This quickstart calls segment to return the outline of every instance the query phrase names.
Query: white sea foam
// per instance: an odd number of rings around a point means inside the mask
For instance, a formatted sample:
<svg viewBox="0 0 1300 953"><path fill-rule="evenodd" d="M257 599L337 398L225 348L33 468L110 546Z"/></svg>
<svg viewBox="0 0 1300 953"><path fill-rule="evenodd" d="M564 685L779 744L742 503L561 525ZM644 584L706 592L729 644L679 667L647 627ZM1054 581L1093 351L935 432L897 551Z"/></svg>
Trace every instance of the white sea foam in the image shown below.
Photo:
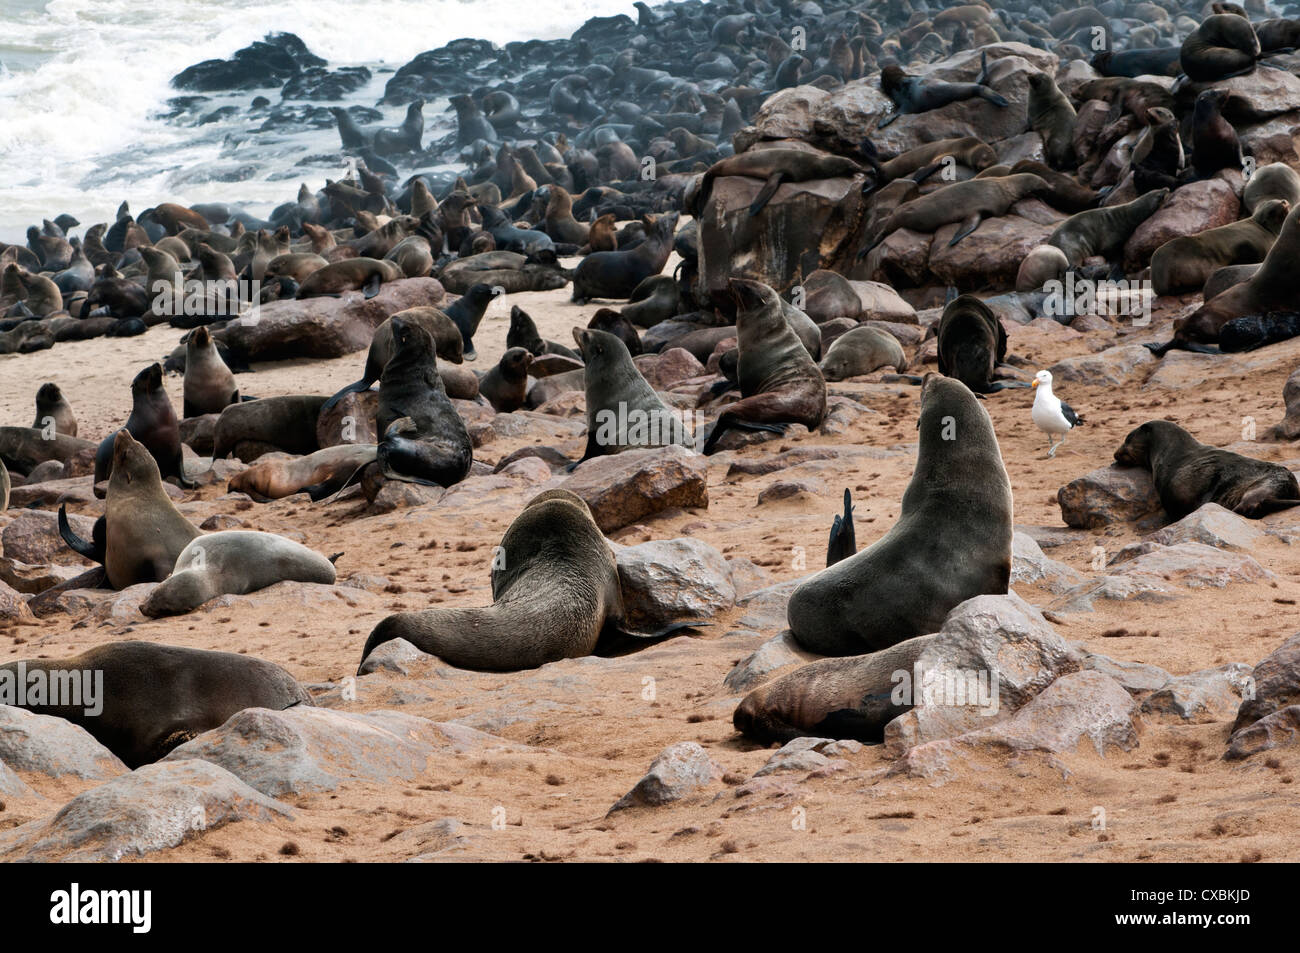
<svg viewBox="0 0 1300 953"><path fill-rule="evenodd" d="M417 54L463 36L498 42L568 36L590 16L635 12L629 0L537 0L524 5L515 0L173 0L158 5L129 0L0 0L0 161L0 240L19 240L27 226L66 211L88 224L109 219L124 198L137 210L166 199L190 203L215 200L246 201L265 209L292 196L297 183L265 180L265 170L253 181L185 183L185 170L223 158L238 169L240 146L207 127L178 126L153 118L168 99L180 94L169 86L170 77L202 59L224 57L273 31L295 32L311 50L334 66L360 64L398 67ZM320 151L338 147L335 135L319 136ZM298 158L287 147L282 169L290 169ZM374 102L381 94L385 73L376 76ZM396 125L404 110L384 109ZM426 108L426 122L438 119Z"/></svg>

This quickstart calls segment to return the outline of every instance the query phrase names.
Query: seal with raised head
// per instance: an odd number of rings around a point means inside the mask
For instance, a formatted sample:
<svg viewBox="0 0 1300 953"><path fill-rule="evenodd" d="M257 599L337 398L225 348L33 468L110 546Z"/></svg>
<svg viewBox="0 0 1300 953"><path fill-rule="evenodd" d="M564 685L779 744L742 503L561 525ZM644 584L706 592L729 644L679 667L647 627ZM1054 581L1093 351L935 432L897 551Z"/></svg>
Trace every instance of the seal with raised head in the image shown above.
<svg viewBox="0 0 1300 953"><path fill-rule="evenodd" d="M463 421L450 401L438 369L432 338L421 325L394 316L391 320L395 351L381 375L376 425L382 436L377 455L378 461L388 477L429 485L449 486L464 479L471 467L473 445Z"/></svg>
<svg viewBox="0 0 1300 953"><path fill-rule="evenodd" d="M891 366L901 373L907 370L907 361L899 341L891 333L875 327L859 326L836 338L828 349L819 366L824 379L829 382L837 382L853 377L869 374L885 366Z"/></svg>
<svg viewBox="0 0 1300 953"><path fill-rule="evenodd" d="M710 453L727 430L737 428L783 433L787 423L800 423L812 431L820 425L826 413L826 383L804 344L785 318L782 300L773 289L760 282L732 277L728 285L736 301L738 354L737 376L742 399L724 407L703 447L703 452Z"/></svg>
<svg viewBox="0 0 1300 953"><path fill-rule="evenodd" d="M462 338L463 360L475 360L477 356L473 343L473 338L488 306L494 299L505 292L500 286L490 285L481 282L473 285L459 298L446 309L446 313L459 331Z"/></svg>
<svg viewBox="0 0 1300 953"><path fill-rule="evenodd" d="M506 348L522 347L535 356L546 354L556 354L580 360L579 354L571 349L554 341L548 340L541 337L531 316L516 304L511 310L510 323L506 338Z"/></svg>
<svg viewBox="0 0 1300 953"><path fill-rule="evenodd" d="M121 590L137 583L161 581L169 575L181 550L202 533L179 512L164 491L157 464L144 446L122 428L111 438L113 459L105 503L105 515L96 521L91 542L81 539L70 529L64 505L59 508L58 523L61 536L74 551L104 565L108 581L113 588Z"/></svg>
<svg viewBox="0 0 1300 953"><path fill-rule="evenodd" d="M810 651L839 656L877 651L919 635L938 631L950 610L976 595L1007 593L1010 578L1013 511L1011 488L990 418L972 392L959 381L930 374L922 385L917 465L902 499L898 521L883 538L864 550L821 571L795 589L788 606L788 622L796 640Z"/></svg>
<svg viewBox="0 0 1300 953"><path fill-rule="evenodd" d="M600 330L573 328L573 334L582 354L586 397L587 444L579 463L596 456L616 453L629 448L678 445L692 447L692 441L679 414L670 409L645 379L635 364L625 344L615 335Z"/></svg>
<svg viewBox="0 0 1300 953"><path fill-rule="evenodd" d="M383 369L395 351L391 322L395 316L422 326L434 340L437 357L455 364L461 364L463 360L463 343L460 332L454 321L444 312L436 308L424 306L404 310L393 315L376 328L368 351L362 378L348 385L329 398L323 405L322 410L330 410L345 394L365 391L382 376Z"/></svg>
<svg viewBox="0 0 1300 953"><path fill-rule="evenodd" d="M582 260L574 271L572 301L581 305L591 298L628 298L638 285L647 278L661 273L672 251L673 237L679 217L677 212L645 217L646 238L633 249L593 253Z"/></svg>
<svg viewBox="0 0 1300 953"><path fill-rule="evenodd" d="M1113 456L1119 465L1143 467L1150 471L1163 507L1172 520L1178 520L1211 501L1247 518L1258 518L1275 511L1300 505L1300 487L1294 474L1282 465L1252 458L1201 443L1185 430L1171 421L1155 420L1143 424L1129 433Z"/></svg>
<svg viewBox="0 0 1300 953"><path fill-rule="evenodd" d="M1065 254L1072 268L1077 268L1087 257L1098 256L1106 257L1122 248L1137 227L1157 210L1169 193L1168 189L1163 188L1151 191L1128 203L1104 208L1092 209L1077 213L1060 224L1047 239L1047 244L1060 248Z"/></svg>
<svg viewBox="0 0 1300 953"><path fill-rule="evenodd" d="M1068 97L1060 90L1052 76L1039 70L1028 75L1029 90L1027 110L1030 127L1042 137L1047 161L1054 169L1065 169L1075 165L1073 137L1077 114Z"/></svg>
<svg viewBox="0 0 1300 953"><path fill-rule="evenodd" d="M220 412L227 406L240 401L239 388L233 374L219 354L210 332L206 326L200 326L189 334L186 344L186 357L183 392L183 417L188 418Z"/></svg>
<svg viewBox="0 0 1300 953"><path fill-rule="evenodd" d="M361 653L362 663L378 645L401 638L454 667L485 671L515 671L529 669L566 658L616 654L660 641L688 626L674 625L648 636L625 629L625 614L616 559L584 501L567 490L548 490L530 500L503 536L491 573L493 604L485 608L441 608L391 615L380 622L371 633Z"/></svg>
<svg viewBox="0 0 1300 953"><path fill-rule="evenodd" d="M47 683L83 685L89 673L97 705L92 707L84 693L80 705L27 704L20 706L33 713L61 717L81 727L132 769L157 761L177 746L225 723L233 714L248 708L263 708L278 711L298 705L313 705L310 695L286 671L273 663L246 655L135 641L120 641L94 647L79 655L63 659L32 659L0 663L0 685L15 689L14 679L42 672Z"/></svg>
<svg viewBox="0 0 1300 953"><path fill-rule="evenodd" d="M293 581L333 585L336 575L333 562L301 544L275 534L250 531L224 531L201 536L190 542L178 556L171 575L149 594L141 606L141 613L151 618L189 613L211 599L224 594L242 595L285 581Z"/></svg>
<svg viewBox="0 0 1300 953"><path fill-rule="evenodd" d="M38 389L36 396L36 415L32 427L36 429L44 429L52 426L55 433L71 437L77 437L78 428L75 414L58 386L51 382L47 382Z"/></svg>
<svg viewBox="0 0 1300 953"><path fill-rule="evenodd" d="M1281 199L1271 199L1259 204L1251 217L1189 236L1176 237L1158 247L1151 257L1151 277L1153 289L1157 295L1181 294L1201 289L1216 269L1232 265L1262 262L1283 226L1289 211L1288 203Z"/></svg>
<svg viewBox="0 0 1300 953"><path fill-rule="evenodd" d="M133 407L124 428L146 447L157 463L158 468L163 477L175 477L183 487L192 488L197 485L185 477L178 420L162 382L162 366L156 362L137 374L131 385ZM115 435L110 435L101 442L96 452L94 482L98 484L109 478L116 455L114 447Z"/></svg>

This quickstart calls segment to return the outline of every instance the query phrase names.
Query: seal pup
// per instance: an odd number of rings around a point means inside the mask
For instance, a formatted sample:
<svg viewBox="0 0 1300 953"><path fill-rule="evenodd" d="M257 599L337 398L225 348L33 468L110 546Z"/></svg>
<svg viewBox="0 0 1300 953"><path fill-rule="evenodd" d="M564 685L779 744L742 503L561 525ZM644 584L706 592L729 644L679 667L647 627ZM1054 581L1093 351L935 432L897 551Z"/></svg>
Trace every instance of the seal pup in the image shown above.
<svg viewBox="0 0 1300 953"><path fill-rule="evenodd" d="M535 356L546 354L557 354L580 361L580 355L571 349L555 342L541 337L531 316L516 304L511 310L510 323L506 338L506 348L522 347Z"/></svg>
<svg viewBox="0 0 1300 953"><path fill-rule="evenodd" d="M204 535L190 542L178 556L171 574L142 603L140 612L151 618L189 613L216 596L227 594L244 595L286 580L332 585L336 577L334 562L298 543L276 534L248 531L224 531Z"/></svg>
<svg viewBox="0 0 1300 953"><path fill-rule="evenodd" d="M321 410L329 410L348 393L359 393L369 389L381 376L384 368L395 352L391 320L399 317L408 322L421 325L434 340L437 358L456 364L463 363L463 343L459 328L446 313L436 308L424 306L407 309L391 316L376 328L368 350L362 378L346 386L326 400Z"/></svg>
<svg viewBox="0 0 1300 953"><path fill-rule="evenodd" d="M1290 339L1300 334L1300 311L1288 310L1239 317L1227 322L1221 329L1219 335L1219 348L1222 353L1233 353L1248 351Z"/></svg>
<svg viewBox="0 0 1300 953"><path fill-rule="evenodd" d="M497 364L479 381L479 391L489 402L497 413L510 413L524 405L528 382L528 371L533 359L532 353L521 347L512 347L504 353Z"/></svg>
<svg viewBox="0 0 1300 953"><path fill-rule="evenodd" d="M146 447L155 460L163 477L175 477L181 486L191 490L198 485L185 476L178 421L168 395L163 386L161 365L156 362L137 374L131 385L133 406L125 426L126 430ZM109 478L116 455L114 434L101 441L96 453L94 479L96 485Z"/></svg>
<svg viewBox="0 0 1300 953"><path fill-rule="evenodd" d="M737 375L742 399L724 407L703 447L703 453L711 453L725 432L733 428L784 433L786 423L801 423L811 431L819 427L826 413L826 383L805 346L786 319L782 300L772 288L759 282L731 277L729 287L736 302L738 355Z"/></svg>
<svg viewBox="0 0 1300 953"><path fill-rule="evenodd" d="M383 436L377 454L378 461L388 477L428 485L449 486L464 479L471 467L473 445L463 421L450 401L438 370L433 342L427 331L417 323L394 316L391 320L395 351L381 375L376 425Z"/></svg>
<svg viewBox="0 0 1300 953"><path fill-rule="evenodd" d="M520 671L567 658L614 654L660 642L690 624L677 624L650 635L628 631L616 559L584 501L566 490L547 490L529 501L503 536L491 572L493 605L485 608L441 608L391 615L380 622L371 633L361 653L362 664L377 646L401 638L454 667L484 671Z"/></svg>
<svg viewBox="0 0 1300 953"><path fill-rule="evenodd" d="M446 309L446 313L461 333L464 360L471 361L476 359L477 354L473 344L473 338L488 306L497 297L505 293L503 288L482 283L475 283L462 296Z"/></svg>
<svg viewBox="0 0 1300 953"><path fill-rule="evenodd" d="M232 373L219 354L209 330L206 326L200 326L189 334L186 344L186 359L183 392L183 417L188 418L215 413L219 414L224 407L240 401L239 388Z"/></svg>
<svg viewBox="0 0 1300 953"><path fill-rule="evenodd" d="M847 487L844 492L843 513L835 515L829 536L826 560L826 565L830 566L856 554L857 550L855 532L852 516L851 492Z"/></svg>
<svg viewBox="0 0 1300 953"><path fill-rule="evenodd" d="M1013 509L1011 489L990 418L972 392L962 382L929 373L922 384L918 457L915 471L902 499L898 521L884 537L853 557L841 561L812 576L795 590L788 604L788 621L795 639L809 651L839 656L878 651L918 635L937 632L951 609L977 594L1006 594L1010 580Z"/></svg>
<svg viewBox="0 0 1300 953"><path fill-rule="evenodd" d="M141 582L161 581L169 575L181 550L202 533L179 512L163 490L159 468L152 455L123 428L112 437L112 470L106 495L105 514L95 524L92 541L88 542L72 533L66 517L66 505L60 505L58 521L61 536L74 551L104 565L109 585L119 590Z"/></svg>
<svg viewBox="0 0 1300 953"><path fill-rule="evenodd" d="M80 684L86 673L93 673L102 710L96 711L85 704L65 706L28 704L21 707L34 713L60 717L83 728L131 769L159 760L177 746L225 723L234 714L250 707L278 711L298 705L313 705L310 695L286 671L273 663L246 655L135 641L121 641L95 647L65 660L33 659L0 663L0 681L41 672L50 683Z"/></svg>
<svg viewBox="0 0 1300 953"><path fill-rule="evenodd" d="M959 101L979 97L1003 109L1010 103L988 85L988 66L986 53L981 51L981 70L975 83L961 83L925 82L921 78L910 76L897 64L886 65L881 71L880 88L894 104L896 110L876 123L878 129L886 127L902 115L926 112Z"/></svg>
<svg viewBox="0 0 1300 953"><path fill-rule="evenodd" d="M361 290L366 299L376 297L383 283L401 280L407 276L395 262L365 257L354 257L333 262L311 273L300 283L297 298L304 299L319 296L340 296L343 292Z"/></svg>
<svg viewBox="0 0 1300 953"><path fill-rule="evenodd" d="M835 339L820 362L819 367L825 380L829 382L838 382L849 378L869 374L885 366L892 366L900 373L906 372L907 362L900 343L892 334L875 327L858 326Z"/></svg>
<svg viewBox="0 0 1300 953"><path fill-rule="evenodd" d="M1272 512L1300 505L1300 487L1294 474L1285 467L1200 443L1188 432L1173 422L1158 420L1145 423L1131 431L1114 454L1115 461L1122 466L1144 467L1150 471L1163 507L1172 520L1178 520L1207 503L1214 502L1246 518L1259 518Z"/></svg>
<svg viewBox="0 0 1300 953"><path fill-rule="evenodd" d="M47 382L38 389L36 396L36 415L32 425L33 429L45 429L52 426L55 433L71 437L77 437L78 429L75 414L58 386L51 382Z"/></svg>
<svg viewBox="0 0 1300 953"><path fill-rule="evenodd" d="M680 445L690 448L694 445L679 414L669 408L642 375L623 341L615 335L601 330L574 328L573 333L584 363L587 427L587 444L578 464L597 456L616 453L629 448Z"/></svg>

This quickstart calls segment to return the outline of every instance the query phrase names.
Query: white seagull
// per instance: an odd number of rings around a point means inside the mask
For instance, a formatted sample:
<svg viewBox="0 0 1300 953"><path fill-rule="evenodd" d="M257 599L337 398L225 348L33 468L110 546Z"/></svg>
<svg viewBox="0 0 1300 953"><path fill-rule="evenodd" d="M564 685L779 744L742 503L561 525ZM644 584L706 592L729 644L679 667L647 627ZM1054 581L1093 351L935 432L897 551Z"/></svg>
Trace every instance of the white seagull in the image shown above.
<svg viewBox="0 0 1300 953"><path fill-rule="evenodd" d="M1031 414L1032 419L1038 428L1049 435L1049 446L1048 457L1054 457L1055 452L1064 442L1065 434L1075 427L1084 423L1083 419L1070 407L1053 394L1052 387L1052 374L1046 370L1041 370L1036 374L1033 386L1037 391ZM1055 440L1057 436L1061 437L1059 445Z"/></svg>

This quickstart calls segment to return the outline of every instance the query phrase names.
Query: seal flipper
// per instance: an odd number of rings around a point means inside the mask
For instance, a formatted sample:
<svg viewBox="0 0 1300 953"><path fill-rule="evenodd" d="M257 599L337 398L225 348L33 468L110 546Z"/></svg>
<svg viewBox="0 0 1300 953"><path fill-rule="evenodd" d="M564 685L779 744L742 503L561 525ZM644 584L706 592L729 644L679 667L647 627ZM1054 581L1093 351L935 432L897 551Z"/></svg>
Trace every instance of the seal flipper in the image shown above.
<svg viewBox="0 0 1300 953"><path fill-rule="evenodd" d="M1285 499L1271 495L1271 489L1266 487L1260 487L1245 494L1237 505L1232 509L1235 513L1250 518L1259 518L1271 513L1300 506L1300 499Z"/></svg>
<svg viewBox="0 0 1300 953"><path fill-rule="evenodd" d="M106 558L106 519L102 516L97 519L92 532L92 542L88 542L77 535L72 529L66 513L66 504L61 504L57 516L57 522L60 535L68 546L82 556L102 565Z"/></svg>
<svg viewBox="0 0 1300 953"><path fill-rule="evenodd" d="M728 429L735 428L759 431L767 431L779 434L786 434L786 427L781 424L770 424L761 422L732 418L721 426L715 424L701 451L704 455L710 454L720 439Z"/></svg>
<svg viewBox="0 0 1300 953"><path fill-rule="evenodd" d="M345 396L350 393L359 393L369 389L373 381L367 380L363 378L344 387L328 399L321 407L322 412L330 409L334 406Z"/></svg>
<svg viewBox="0 0 1300 953"><path fill-rule="evenodd" d="M687 621L674 623L651 633L644 633L628 630L619 625L607 625L600 635L593 655L608 658L629 654L651 646L680 634L682 630L710 626L709 622Z"/></svg>
<svg viewBox="0 0 1300 953"><path fill-rule="evenodd" d="M976 211L963 220L957 231L949 242L948 247L954 246L977 229L982 220L982 214Z"/></svg>
<svg viewBox="0 0 1300 953"><path fill-rule="evenodd" d="M857 553L855 532L852 515L851 492L847 487L844 493L844 513L835 517L829 538L826 563L828 567Z"/></svg>
<svg viewBox="0 0 1300 953"><path fill-rule="evenodd" d="M368 300L378 295L382 281L381 277L377 274L373 274L367 279L362 288L364 298Z"/></svg>
<svg viewBox="0 0 1300 953"><path fill-rule="evenodd" d="M748 214L751 218L759 213L772 198L784 180L790 176L788 172L778 171L771 174L767 179L765 184L749 207Z"/></svg>

